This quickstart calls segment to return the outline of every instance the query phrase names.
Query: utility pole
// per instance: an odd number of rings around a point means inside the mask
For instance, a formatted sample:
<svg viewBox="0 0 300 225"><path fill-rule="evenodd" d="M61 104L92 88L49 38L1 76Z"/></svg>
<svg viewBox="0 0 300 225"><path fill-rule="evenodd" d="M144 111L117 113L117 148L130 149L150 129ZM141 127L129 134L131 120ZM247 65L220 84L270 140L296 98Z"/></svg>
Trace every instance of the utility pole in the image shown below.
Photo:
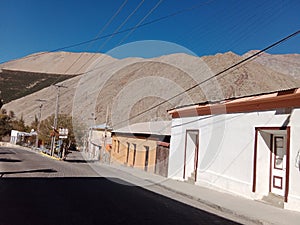
<svg viewBox="0 0 300 225"><path fill-rule="evenodd" d="M93 159L95 155L94 146L93 141L92 143L93 135L93 128L90 124L90 127L89 127L87 135L88 136L87 140L88 138L87 147L87 151L90 158L90 155L92 159ZM93 125L95 125L95 122L97 118L94 113L91 113L92 118L88 118L88 120L94 120Z"/></svg>
<svg viewBox="0 0 300 225"><path fill-rule="evenodd" d="M36 101L40 102L39 109L38 119L37 123L36 136L36 144L35 142L36 149L38 149L38 145L39 135L40 129L41 115L43 104L42 102L46 102L46 100L41 99L37 99Z"/></svg>
<svg viewBox="0 0 300 225"><path fill-rule="evenodd" d="M106 153L107 136L108 122L108 115L109 109L107 105L106 116L105 126L104 133L104 144L103 142L104 147L103 145L104 148L103 151L105 155ZM109 156L109 164L111 163L112 157L111 155L112 153L110 149ZM107 163L106 161L105 163Z"/></svg>
<svg viewBox="0 0 300 225"><path fill-rule="evenodd" d="M0 90L0 110L2 108L3 104L3 100L1 96L1 92L2 93Z"/></svg>
<svg viewBox="0 0 300 225"><path fill-rule="evenodd" d="M55 133L57 130L57 125L59 109L59 102L60 92L60 88L67 88L67 87L63 85L56 84L52 86L55 86L57 91L56 102L55 114L53 128L54 134L51 139L51 156L55 155L54 154L55 146L55 135L56 137Z"/></svg>

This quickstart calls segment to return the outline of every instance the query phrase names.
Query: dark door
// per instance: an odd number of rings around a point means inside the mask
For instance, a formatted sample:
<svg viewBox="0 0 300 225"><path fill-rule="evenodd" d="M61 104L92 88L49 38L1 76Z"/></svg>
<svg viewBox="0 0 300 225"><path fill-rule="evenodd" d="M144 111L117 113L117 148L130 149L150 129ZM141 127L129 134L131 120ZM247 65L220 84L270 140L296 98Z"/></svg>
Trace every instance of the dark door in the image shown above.
<svg viewBox="0 0 300 225"><path fill-rule="evenodd" d="M169 151L169 147L161 146L162 145L157 145L156 160L155 169L155 173L162 176L167 177L168 173L168 169Z"/></svg>
<svg viewBox="0 0 300 225"><path fill-rule="evenodd" d="M147 171L148 171L149 157L149 146L145 146L145 152L146 150L145 155L145 165L144 170Z"/></svg>

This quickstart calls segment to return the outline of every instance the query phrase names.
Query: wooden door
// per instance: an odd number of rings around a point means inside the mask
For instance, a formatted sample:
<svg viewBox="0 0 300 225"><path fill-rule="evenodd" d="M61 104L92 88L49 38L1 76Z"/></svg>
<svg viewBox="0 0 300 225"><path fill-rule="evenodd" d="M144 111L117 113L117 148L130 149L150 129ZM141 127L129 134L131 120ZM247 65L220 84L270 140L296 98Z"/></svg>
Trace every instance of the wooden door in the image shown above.
<svg viewBox="0 0 300 225"><path fill-rule="evenodd" d="M168 170L169 152L169 147L161 146L162 145L157 145L156 154L155 172L155 174L157 174L166 177L168 176Z"/></svg>
<svg viewBox="0 0 300 225"><path fill-rule="evenodd" d="M273 135L272 142L272 148L271 165L270 163L271 169L271 177L270 182L271 192L278 195L283 196L285 195L286 179L286 161L287 159L286 155L287 151L286 135Z"/></svg>

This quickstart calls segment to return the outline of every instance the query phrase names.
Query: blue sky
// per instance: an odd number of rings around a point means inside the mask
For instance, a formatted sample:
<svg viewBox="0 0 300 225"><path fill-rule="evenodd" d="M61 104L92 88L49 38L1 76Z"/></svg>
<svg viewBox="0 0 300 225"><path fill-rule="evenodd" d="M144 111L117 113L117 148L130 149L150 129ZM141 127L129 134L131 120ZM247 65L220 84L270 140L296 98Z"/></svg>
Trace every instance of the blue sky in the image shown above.
<svg viewBox="0 0 300 225"><path fill-rule="evenodd" d="M202 4L195 9L138 29L128 35L125 33L115 36L109 40L105 39L64 50L75 52L114 52L113 49L123 44L134 42L142 43L147 40L158 40L164 43L171 42L176 47L172 49L172 44L165 48L160 46L144 48L137 44L136 51L129 51L119 57L136 56L148 57L181 51L177 46L182 46L183 51L187 49L199 56L208 55L230 51L241 54L253 49L261 49L274 42L300 29L300 0L285 1L275 0L268 0L264 1L258 0L165 0L145 0L140 7L121 28L121 30L134 26L141 21L154 6L160 3L143 22L148 22L180 10ZM141 2L141 0L128 0L125 5L124 0L9 0L1 0L0 27L1 32L0 39L0 62L22 57L32 53L44 51L51 51L55 49L95 38L124 2L124 7L104 31L102 31L100 36L113 33ZM269 53L279 54L290 53L300 53L300 35L269 51Z"/></svg>

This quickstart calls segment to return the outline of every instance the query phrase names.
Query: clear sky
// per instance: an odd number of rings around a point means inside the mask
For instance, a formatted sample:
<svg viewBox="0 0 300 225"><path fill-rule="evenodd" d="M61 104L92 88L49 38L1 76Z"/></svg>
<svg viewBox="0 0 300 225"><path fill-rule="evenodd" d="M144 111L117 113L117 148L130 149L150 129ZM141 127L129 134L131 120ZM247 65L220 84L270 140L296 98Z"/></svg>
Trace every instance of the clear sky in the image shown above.
<svg viewBox="0 0 300 225"><path fill-rule="evenodd" d="M108 34L113 33L118 27L123 30L142 22L148 22L184 9L199 5L194 10L188 11L147 26L137 29L133 32L119 34L108 40L104 39L65 50L75 52L109 52L114 48L124 44L136 41L155 40L174 43L174 46L180 45L200 56L232 51L238 54L242 54L253 49L261 49L274 42L300 29L300 0L294 0L179 0L145 0L142 4L142 0L91 0L1 0L0 27L0 62L22 57L32 53L43 51L51 51L58 48L74 44ZM269 51L269 53L279 54L288 53L300 53L300 34L298 36ZM133 56L148 56L141 53L134 51L119 57ZM147 55L152 56L167 53L170 49L161 52L159 45L155 53ZM118 10L120 11L108 25L104 27Z"/></svg>

